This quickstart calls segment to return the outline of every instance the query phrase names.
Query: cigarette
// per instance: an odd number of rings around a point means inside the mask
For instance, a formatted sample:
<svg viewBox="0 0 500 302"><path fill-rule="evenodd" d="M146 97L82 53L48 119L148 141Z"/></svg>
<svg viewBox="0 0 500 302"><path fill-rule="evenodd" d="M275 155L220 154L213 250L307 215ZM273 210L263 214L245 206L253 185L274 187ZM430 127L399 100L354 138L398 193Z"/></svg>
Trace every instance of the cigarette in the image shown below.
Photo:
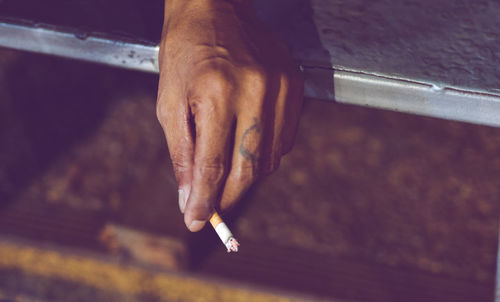
<svg viewBox="0 0 500 302"><path fill-rule="evenodd" d="M226 247L228 253L233 252L238 252L238 248L240 245L231 232L220 216L217 212L214 212L210 219L210 222L213 227L221 240Z"/></svg>

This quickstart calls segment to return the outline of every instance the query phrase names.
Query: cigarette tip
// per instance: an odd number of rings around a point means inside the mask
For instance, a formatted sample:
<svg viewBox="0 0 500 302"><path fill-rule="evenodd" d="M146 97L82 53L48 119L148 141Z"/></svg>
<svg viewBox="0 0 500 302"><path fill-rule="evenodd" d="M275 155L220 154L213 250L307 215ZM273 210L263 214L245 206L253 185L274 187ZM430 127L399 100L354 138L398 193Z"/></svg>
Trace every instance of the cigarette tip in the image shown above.
<svg viewBox="0 0 500 302"><path fill-rule="evenodd" d="M238 242L234 237L231 237L226 244L227 250L228 253L233 252L238 252L240 244Z"/></svg>

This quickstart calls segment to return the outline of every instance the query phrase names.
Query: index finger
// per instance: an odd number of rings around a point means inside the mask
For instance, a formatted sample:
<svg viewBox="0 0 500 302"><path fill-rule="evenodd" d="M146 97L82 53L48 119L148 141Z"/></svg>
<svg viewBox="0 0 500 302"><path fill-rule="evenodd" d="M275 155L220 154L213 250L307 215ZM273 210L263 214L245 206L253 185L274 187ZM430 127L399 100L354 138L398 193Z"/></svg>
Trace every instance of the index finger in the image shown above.
<svg viewBox="0 0 500 302"><path fill-rule="evenodd" d="M191 190L189 198L187 202L184 219L189 230L195 232L201 230L214 210L215 204L218 199L223 182L224 183L227 172L228 160L228 151L232 143L230 137L233 131L233 117L228 112L224 105L216 102L213 100L207 99L202 102L197 102L195 113L196 135L194 157L193 176Z"/></svg>

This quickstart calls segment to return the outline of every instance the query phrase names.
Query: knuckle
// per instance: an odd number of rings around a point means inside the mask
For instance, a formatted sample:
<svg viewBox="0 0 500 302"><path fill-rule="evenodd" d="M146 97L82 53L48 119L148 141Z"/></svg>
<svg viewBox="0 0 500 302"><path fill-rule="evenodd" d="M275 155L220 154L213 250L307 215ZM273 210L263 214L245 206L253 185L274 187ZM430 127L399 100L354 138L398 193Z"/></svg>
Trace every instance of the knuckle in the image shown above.
<svg viewBox="0 0 500 302"><path fill-rule="evenodd" d="M214 162L203 161L198 167L198 171L203 178L205 182L213 184L218 184L223 180L225 172L225 165L222 163L216 161Z"/></svg>
<svg viewBox="0 0 500 302"><path fill-rule="evenodd" d="M171 152L171 158L174 171L176 174L180 174L184 173L190 169L192 165L188 164L190 161L190 159L186 157L183 153L175 152Z"/></svg>
<svg viewBox="0 0 500 302"><path fill-rule="evenodd" d="M227 85L234 84L234 73L232 68L226 64L219 63L215 61L209 61L194 67L193 73L195 82L200 83L209 83L211 86L225 88Z"/></svg>
<svg viewBox="0 0 500 302"><path fill-rule="evenodd" d="M262 103L264 101L267 91L269 87L269 75L266 69L258 65L253 66L248 66L243 69L242 76L242 86L247 95L252 102L258 102Z"/></svg>
<svg viewBox="0 0 500 302"><path fill-rule="evenodd" d="M259 88L265 87L267 86L268 78L268 73L266 69L265 68L258 65L253 65L255 66L246 67L244 71L245 81L249 83L252 87Z"/></svg>
<svg viewBox="0 0 500 302"><path fill-rule="evenodd" d="M259 81L263 81L265 82L267 80L268 76L267 70L263 67L259 65L255 65L251 66L247 66L245 69L245 73L249 79L254 79Z"/></svg>
<svg viewBox="0 0 500 302"><path fill-rule="evenodd" d="M167 113L166 106L163 104L159 102L156 106L156 116L160 124L163 126L165 125L167 118Z"/></svg>
<svg viewBox="0 0 500 302"><path fill-rule="evenodd" d="M259 169L254 165L249 165L245 164L233 169L231 177L231 181L242 184L243 185L248 185L254 182L258 179L258 171Z"/></svg>
<svg viewBox="0 0 500 302"><path fill-rule="evenodd" d="M230 75L230 73L221 69L212 68L202 73L202 78L208 80L206 81L210 83L210 86L214 89L216 88L222 90L222 89L226 89L231 83L232 78Z"/></svg>
<svg viewBox="0 0 500 302"><path fill-rule="evenodd" d="M219 111L219 107L218 101L220 101L220 99L212 97L202 97L198 95L196 96L191 97L190 102L192 112L196 117L201 112L210 116L215 113ZM202 126L197 124L197 127Z"/></svg>
<svg viewBox="0 0 500 302"><path fill-rule="evenodd" d="M173 168L175 175L180 176L186 173L189 169L186 165L179 163L173 163Z"/></svg>
<svg viewBox="0 0 500 302"><path fill-rule="evenodd" d="M225 96L232 91L236 84L235 78L231 68L217 64L209 62L195 68L193 74L194 75L193 79L194 88L195 92L199 92L205 94L210 94L219 97Z"/></svg>

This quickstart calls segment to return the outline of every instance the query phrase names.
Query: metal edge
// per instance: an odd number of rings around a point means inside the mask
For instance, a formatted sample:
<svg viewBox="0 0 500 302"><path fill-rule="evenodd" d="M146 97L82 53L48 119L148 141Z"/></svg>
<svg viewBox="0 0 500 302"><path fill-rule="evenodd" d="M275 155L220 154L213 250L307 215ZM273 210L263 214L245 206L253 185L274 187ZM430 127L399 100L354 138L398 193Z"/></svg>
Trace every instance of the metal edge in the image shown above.
<svg viewBox="0 0 500 302"><path fill-rule="evenodd" d="M378 108L457 121L500 127L500 95L484 92L479 92L448 87L439 87L435 85L408 80L394 79L346 71L334 71L335 100L344 103Z"/></svg>
<svg viewBox="0 0 500 302"><path fill-rule="evenodd" d="M87 35L86 33L70 32L49 28L29 26L9 23L0 22L0 46L14 49L75 59L104 64L117 67L149 72L158 72L158 64L157 59L159 47L126 41L102 37Z"/></svg>
<svg viewBox="0 0 500 302"><path fill-rule="evenodd" d="M500 127L500 94L473 90L457 87L439 87L431 83L423 83L410 79L396 78L389 76L345 69L337 67L327 68L307 63L307 58L295 58L301 62L300 68L305 79L305 97L324 99L344 103L378 108L478 124ZM35 26L27 24L17 24L0 21L0 46L21 50L76 59L129 69L158 73L158 46L142 44L138 42L119 40L112 37L104 37L65 31L56 28Z"/></svg>

